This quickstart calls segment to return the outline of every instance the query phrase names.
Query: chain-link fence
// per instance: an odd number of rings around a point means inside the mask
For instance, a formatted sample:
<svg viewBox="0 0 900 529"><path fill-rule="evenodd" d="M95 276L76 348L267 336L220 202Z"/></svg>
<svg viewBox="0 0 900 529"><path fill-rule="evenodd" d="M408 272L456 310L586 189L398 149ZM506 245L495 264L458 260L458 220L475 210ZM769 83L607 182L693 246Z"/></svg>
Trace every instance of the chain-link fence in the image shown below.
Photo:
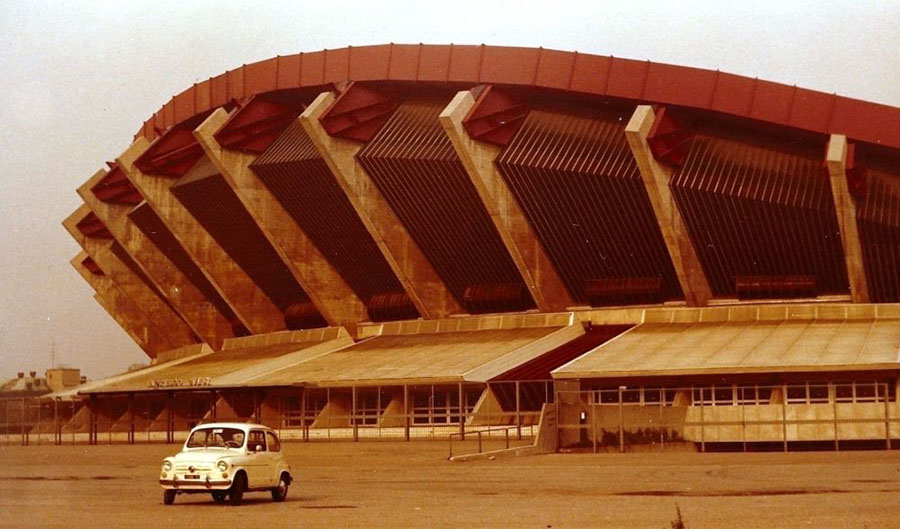
<svg viewBox="0 0 900 529"><path fill-rule="evenodd" d="M63 443L84 443L89 444L182 442L193 425L209 422L257 422L277 430L288 441L446 439L452 432L464 439L467 430L510 425L515 441L532 437L535 433L542 403L552 401L554 394L551 381L478 384L457 384L360 387L247 389L176 391L152 391L128 394L94 394L83 399L67 400L32 398L0 399L0 444ZM481 435L490 442L491 436Z"/></svg>
<svg viewBox="0 0 900 529"><path fill-rule="evenodd" d="M776 386L734 385L691 387L624 387L558 392L560 448L606 451L662 450L679 448L729 450L837 449L867 446L889 448L900 446L900 413L894 385L880 382L823 382Z"/></svg>

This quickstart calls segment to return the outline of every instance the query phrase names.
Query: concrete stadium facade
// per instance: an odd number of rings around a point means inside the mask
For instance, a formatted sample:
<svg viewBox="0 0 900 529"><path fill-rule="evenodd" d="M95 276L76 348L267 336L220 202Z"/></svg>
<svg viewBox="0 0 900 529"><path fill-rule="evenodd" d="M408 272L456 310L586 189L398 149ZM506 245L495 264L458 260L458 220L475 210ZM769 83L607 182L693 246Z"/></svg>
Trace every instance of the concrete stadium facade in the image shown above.
<svg viewBox="0 0 900 529"><path fill-rule="evenodd" d="M95 298L153 360L150 368L92 384L73 394L85 405L50 427L54 434L120 432L130 441L162 431L169 440L199 420L252 417L309 436L418 435L510 428L520 437L542 423L540 446L601 448L677 442L702 447L897 446L900 428L897 394L900 365L900 109L721 72L542 49L394 44L292 55L246 65L188 88L143 124L130 147L77 189L84 204L62 223L84 250L71 263L96 292Z"/></svg>

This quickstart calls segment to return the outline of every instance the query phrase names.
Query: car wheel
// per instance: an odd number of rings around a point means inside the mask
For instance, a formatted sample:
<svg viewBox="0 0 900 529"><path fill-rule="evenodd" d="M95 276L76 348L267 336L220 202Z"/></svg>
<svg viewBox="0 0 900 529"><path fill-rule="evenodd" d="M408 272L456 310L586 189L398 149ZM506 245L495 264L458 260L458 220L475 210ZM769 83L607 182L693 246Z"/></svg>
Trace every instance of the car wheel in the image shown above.
<svg viewBox="0 0 900 529"><path fill-rule="evenodd" d="M284 501L287 496L289 484L284 474L282 474L279 479L277 486L271 490L271 493L273 501L280 502Z"/></svg>
<svg viewBox="0 0 900 529"><path fill-rule="evenodd" d="M236 475L229 491L230 504L236 506L241 504L244 492L246 488L246 475L242 472Z"/></svg>
<svg viewBox="0 0 900 529"><path fill-rule="evenodd" d="M212 496L213 500L217 503L224 503L228 494L227 492L222 491L218 491L216 492L212 492Z"/></svg>
<svg viewBox="0 0 900 529"><path fill-rule="evenodd" d="M171 489L164 490L163 501L165 505L169 505L173 504L176 496L176 491Z"/></svg>

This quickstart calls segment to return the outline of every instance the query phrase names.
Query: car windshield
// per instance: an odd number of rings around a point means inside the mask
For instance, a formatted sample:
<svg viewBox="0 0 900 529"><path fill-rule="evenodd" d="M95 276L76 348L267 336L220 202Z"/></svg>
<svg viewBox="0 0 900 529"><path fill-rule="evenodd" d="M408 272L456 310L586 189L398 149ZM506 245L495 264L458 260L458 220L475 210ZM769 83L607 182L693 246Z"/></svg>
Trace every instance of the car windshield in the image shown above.
<svg viewBox="0 0 900 529"><path fill-rule="evenodd" d="M186 446L188 448L206 448L210 447L233 448L240 448L243 444L245 435L242 430L234 428L202 428L194 431L188 440Z"/></svg>

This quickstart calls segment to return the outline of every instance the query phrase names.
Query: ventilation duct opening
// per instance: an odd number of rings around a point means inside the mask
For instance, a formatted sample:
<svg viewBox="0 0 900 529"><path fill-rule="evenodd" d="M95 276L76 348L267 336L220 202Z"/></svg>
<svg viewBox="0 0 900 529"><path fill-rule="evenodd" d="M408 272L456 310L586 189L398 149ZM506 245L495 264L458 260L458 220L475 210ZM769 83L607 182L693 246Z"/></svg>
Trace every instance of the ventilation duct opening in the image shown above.
<svg viewBox="0 0 900 529"><path fill-rule="evenodd" d="M419 314L410 297L406 292L396 292L392 293L377 294L371 297L367 305L369 316L374 322L417 319Z"/></svg>
<svg viewBox="0 0 900 529"><path fill-rule="evenodd" d="M585 289L586 298L591 306L614 306L644 304L658 304L663 302L662 293L662 279L658 277L632 277L630 278L600 279L588 280Z"/></svg>
<svg viewBox="0 0 900 529"><path fill-rule="evenodd" d="M463 305L470 314L523 311L533 308L534 304L528 291L524 284L511 283L507 284L489 284L471 285L465 288L463 299Z"/></svg>
<svg viewBox="0 0 900 529"><path fill-rule="evenodd" d="M287 330L300 330L313 328L326 327L327 324L311 301L291 304L284 313L284 319Z"/></svg>
<svg viewBox="0 0 900 529"><path fill-rule="evenodd" d="M735 288L738 299L772 299L795 298L813 298L817 296L816 281L815 276L736 276L735 281Z"/></svg>

